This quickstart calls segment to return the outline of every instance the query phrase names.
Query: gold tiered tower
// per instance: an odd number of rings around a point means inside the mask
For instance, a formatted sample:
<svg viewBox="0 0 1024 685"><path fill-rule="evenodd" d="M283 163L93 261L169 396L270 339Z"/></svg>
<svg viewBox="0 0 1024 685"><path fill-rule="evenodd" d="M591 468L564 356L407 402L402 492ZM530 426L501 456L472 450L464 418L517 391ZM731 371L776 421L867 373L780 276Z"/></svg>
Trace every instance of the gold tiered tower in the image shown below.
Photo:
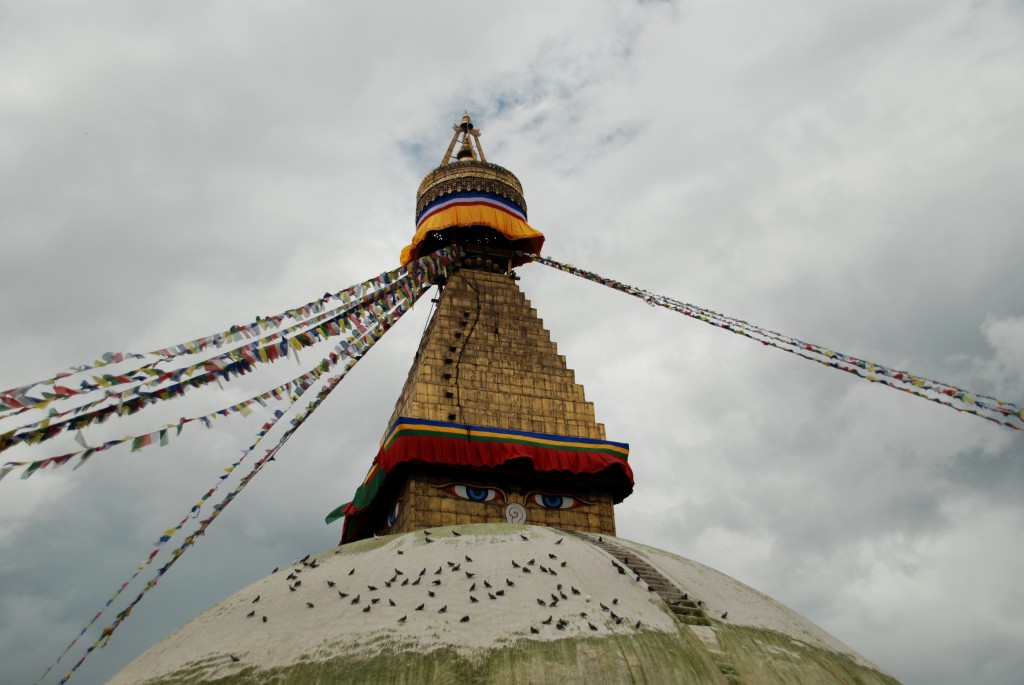
<svg viewBox="0 0 1024 685"><path fill-rule="evenodd" d="M374 534L397 533L445 525L504 522L534 524L614 535L614 506L632 491L632 475L627 463L628 445L607 441L603 425L596 422L593 408L532 306L519 289L513 267L528 261L524 252L539 252L544 236L526 223L526 205L519 180L508 170L487 161L468 113L454 128L454 135L440 166L425 177L417 192L417 233L402 255L403 263L453 243L466 252L460 267L441 287L434 311L366 482L346 511L348 518L343 541L351 541Z"/></svg>

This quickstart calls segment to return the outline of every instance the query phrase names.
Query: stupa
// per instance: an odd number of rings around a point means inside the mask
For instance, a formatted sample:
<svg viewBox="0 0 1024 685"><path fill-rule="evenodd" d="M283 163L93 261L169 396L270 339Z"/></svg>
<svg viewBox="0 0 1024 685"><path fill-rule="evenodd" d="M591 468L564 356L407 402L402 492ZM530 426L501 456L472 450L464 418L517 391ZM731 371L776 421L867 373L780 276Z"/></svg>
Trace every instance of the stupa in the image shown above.
<svg viewBox="0 0 1024 685"><path fill-rule="evenodd" d="M229 597L176 630L121 671L110 683L418 683L441 682L532 683L896 683L893 678L816 625L766 596L710 568L670 553L615 537L614 506L634 490L626 443L609 441L584 392L519 287L515 270L543 248L544 236L529 225L521 183L510 171L487 161L469 114L458 123L440 166L425 177L417 193L417 230L402 254L403 263L453 243L466 252L457 271L439 286L436 306L368 474L352 499L333 514L346 517L340 546L299 561Z"/></svg>

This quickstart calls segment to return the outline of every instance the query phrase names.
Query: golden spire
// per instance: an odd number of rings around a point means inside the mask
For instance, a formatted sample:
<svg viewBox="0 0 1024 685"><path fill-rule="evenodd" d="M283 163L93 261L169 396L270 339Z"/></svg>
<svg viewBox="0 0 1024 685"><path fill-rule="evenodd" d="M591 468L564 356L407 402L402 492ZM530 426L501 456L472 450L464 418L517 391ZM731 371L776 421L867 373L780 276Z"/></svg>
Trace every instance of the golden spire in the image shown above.
<svg viewBox="0 0 1024 685"><path fill-rule="evenodd" d="M455 158L457 162L466 161L486 161L479 138L481 132L474 127L468 112L464 112L461 123L453 125L454 134L449 146L441 163L441 167L448 165L452 159L452 153L457 143L461 142L461 146Z"/></svg>

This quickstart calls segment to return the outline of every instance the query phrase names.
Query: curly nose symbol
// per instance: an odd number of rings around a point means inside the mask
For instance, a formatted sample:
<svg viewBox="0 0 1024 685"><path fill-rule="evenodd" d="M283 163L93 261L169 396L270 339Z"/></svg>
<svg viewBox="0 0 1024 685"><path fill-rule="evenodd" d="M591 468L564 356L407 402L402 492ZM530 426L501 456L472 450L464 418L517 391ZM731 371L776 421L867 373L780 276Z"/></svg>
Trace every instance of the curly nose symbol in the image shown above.
<svg viewBox="0 0 1024 685"><path fill-rule="evenodd" d="M506 506L505 513L507 521L512 524L525 524L527 517L527 511L521 504L515 503L511 503Z"/></svg>

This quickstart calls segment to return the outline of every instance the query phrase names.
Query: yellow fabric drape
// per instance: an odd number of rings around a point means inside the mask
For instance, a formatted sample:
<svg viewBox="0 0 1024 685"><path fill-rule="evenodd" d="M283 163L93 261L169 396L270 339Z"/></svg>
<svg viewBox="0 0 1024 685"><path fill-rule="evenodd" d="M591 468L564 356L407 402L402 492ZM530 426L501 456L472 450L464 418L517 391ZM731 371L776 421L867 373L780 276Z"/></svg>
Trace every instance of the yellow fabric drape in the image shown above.
<svg viewBox="0 0 1024 685"><path fill-rule="evenodd" d="M402 249L401 262L404 266L414 259L414 250L427 236L430 232L458 226L468 226L481 225L490 227L496 230L509 240L529 240L528 250L538 254L544 241L544 235L519 218L494 207L481 204L469 204L449 207L439 211L427 218L416 231L411 244Z"/></svg>

